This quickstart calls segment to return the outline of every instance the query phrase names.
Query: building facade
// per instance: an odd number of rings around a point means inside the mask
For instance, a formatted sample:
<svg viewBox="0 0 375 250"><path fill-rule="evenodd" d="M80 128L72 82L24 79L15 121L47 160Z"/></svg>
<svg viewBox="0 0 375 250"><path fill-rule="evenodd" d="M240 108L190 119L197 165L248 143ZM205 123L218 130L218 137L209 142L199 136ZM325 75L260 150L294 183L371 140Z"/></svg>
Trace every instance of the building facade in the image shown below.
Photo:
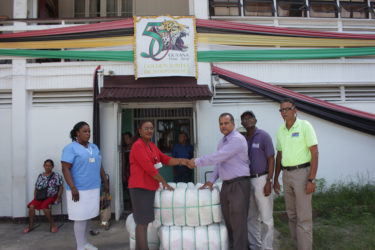
<svg viewBox="0 0 375 250"><path fill-rule="evenodd" d="M236 127L240 126L240 114L246 110L251 110L256 114L259 127L269 132L276 144L276 131L283 122L278 110L278 103L230 83L211 73L214 66L297 92L346 107L375 114L375 56L323 59L233 62L198 62L197 85L208 85L212 95L210 99L169 101L161 98L126 101L122 100L101 100L100 105L100 128L103 165L110 178L113 211L119 219L125 206L123 196L121 174L121 133L129 131L134 133L137 122L146 118L155 120L156 129L155 140L169 154L175 139L176 128L187 131L197 156L213 153L221 136L218 125L218 116L225 111L234 114ZM2 174L0 175L1 191L0 217L25 217L27 213L26 205L32 199L34 185L37 175L43 170L42 165L45 159L50 158L55 161L55 171L61 172L60 158L63 147L70 142L69 133L75 123L82 120L93 123L93 79L96 68L100 65L99 82L104 88L108 77L134 75L134 63L124 62L28 58L7 56L0 56L0 157ZM314 31L362 34L375 34L375 22L372 2L365 2L365 6L355 8L342 1L334 1L326 6L318 6L311 0L302 1L299 6L292 6L286 1L271 0L266 4L255 1L152 0L72 0L66 1L50 0L14 0L0 2L0 32L5 33L40 30L65 27L73 27L84 24L117 20L125 17L168 14L177 16L190 15L202 19L288 28L297 28ZM319 168L317 178L324 178L330 183L341 181L366 182L375 178L374 161L375 136L339 125L300 111L299 117L310 121L316 130L319 142ZM214 166L195 169L195 181L203 183ZM198 43L198 50L207 51L219 50L227 48ZM164 175L170 179L171 170L165 170ZM267 46L254 46L253 49L262 49Z"/></svg>

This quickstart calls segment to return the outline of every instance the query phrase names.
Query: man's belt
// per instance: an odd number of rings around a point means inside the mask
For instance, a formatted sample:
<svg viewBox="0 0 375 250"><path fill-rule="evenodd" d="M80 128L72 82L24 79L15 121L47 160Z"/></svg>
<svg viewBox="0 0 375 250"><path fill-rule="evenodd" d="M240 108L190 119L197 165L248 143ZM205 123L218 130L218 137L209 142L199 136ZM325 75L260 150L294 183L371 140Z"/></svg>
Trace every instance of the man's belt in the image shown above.
<svg viewBox="0 0 375 250"><path fill-rule="evenodd" d="M229 184L243 180L248 179L249 179L249 176L241 176L243 177L239 177L228 180L225 180L224 179L223 184Z"/></svg>
<svg viewBox="0 0 375 250"><path fill-rule="evenodd" d="M254 174L250 175L250 178L257 178L264 175L268 174L268 171L265 172L256 174Z"/></svg>
<svg viewBox="0 0 375 250"><path fill-rule="evenodd" d="M290 166L286 167L281 166L282 171L283 170L292 171L298 169L305 168L310 166L310 162L308 162L306 163L294 166Z"/></svg>

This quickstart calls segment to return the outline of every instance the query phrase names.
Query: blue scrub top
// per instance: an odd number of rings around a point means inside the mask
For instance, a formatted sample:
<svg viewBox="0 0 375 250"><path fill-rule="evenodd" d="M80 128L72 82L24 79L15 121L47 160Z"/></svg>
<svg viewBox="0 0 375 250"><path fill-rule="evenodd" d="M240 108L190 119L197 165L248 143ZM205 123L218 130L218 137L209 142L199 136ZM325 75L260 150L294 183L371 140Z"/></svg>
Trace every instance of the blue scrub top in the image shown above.
<svg viewBox="0 0 375 250"><path fill-rule="evenodd" d="M72 164L71 170L72 177L75 185L78 190L88 190L98 188L100 188L101 180L100 176L101 158L100 152L97 146L93 143L89 143L87 148L75 141L64 147L62 154L62 161ZM66 185L66 189L70 190L69 185ZM95 160L90 160L91 157Z"/></svg>

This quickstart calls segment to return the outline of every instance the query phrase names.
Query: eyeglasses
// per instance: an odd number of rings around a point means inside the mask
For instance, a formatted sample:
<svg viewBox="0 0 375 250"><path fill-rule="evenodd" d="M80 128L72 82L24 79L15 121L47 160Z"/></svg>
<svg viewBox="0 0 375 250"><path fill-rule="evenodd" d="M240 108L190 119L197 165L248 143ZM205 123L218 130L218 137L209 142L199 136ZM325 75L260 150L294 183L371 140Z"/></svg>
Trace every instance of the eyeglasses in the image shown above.
<svg viewBox="0 0 375 250"><path fill-rule="evenodd" d="M154 128L152 127L146 127L142 128L144 131L154 131Z"/></svg>
<svg viewBox="0 0 375 250"><path fill-rule="evenodd" d="M292 110L296 107L289 107L287 108L283 108L279 109L279 111L280 113L285 112L287 112Z"/></svg>

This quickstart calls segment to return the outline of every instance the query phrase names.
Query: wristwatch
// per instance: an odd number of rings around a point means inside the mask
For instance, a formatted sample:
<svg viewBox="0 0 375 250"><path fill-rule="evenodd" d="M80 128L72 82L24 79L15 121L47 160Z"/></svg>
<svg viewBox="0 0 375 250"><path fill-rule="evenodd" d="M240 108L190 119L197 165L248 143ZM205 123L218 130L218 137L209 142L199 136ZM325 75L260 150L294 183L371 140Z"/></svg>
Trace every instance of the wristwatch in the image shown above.
<svg viewBox="0 0 375 250"><path fill-rule="evenodd" d="M311 178L313 179L308 179L308 181L314 184L316 183L316 182L315 178Z"/></svg>
<svg viewBox="0 0 375 250"><path fill-rule="evenodd" d="M272 183L272 178L267 178L266 180Z"/></svg>

